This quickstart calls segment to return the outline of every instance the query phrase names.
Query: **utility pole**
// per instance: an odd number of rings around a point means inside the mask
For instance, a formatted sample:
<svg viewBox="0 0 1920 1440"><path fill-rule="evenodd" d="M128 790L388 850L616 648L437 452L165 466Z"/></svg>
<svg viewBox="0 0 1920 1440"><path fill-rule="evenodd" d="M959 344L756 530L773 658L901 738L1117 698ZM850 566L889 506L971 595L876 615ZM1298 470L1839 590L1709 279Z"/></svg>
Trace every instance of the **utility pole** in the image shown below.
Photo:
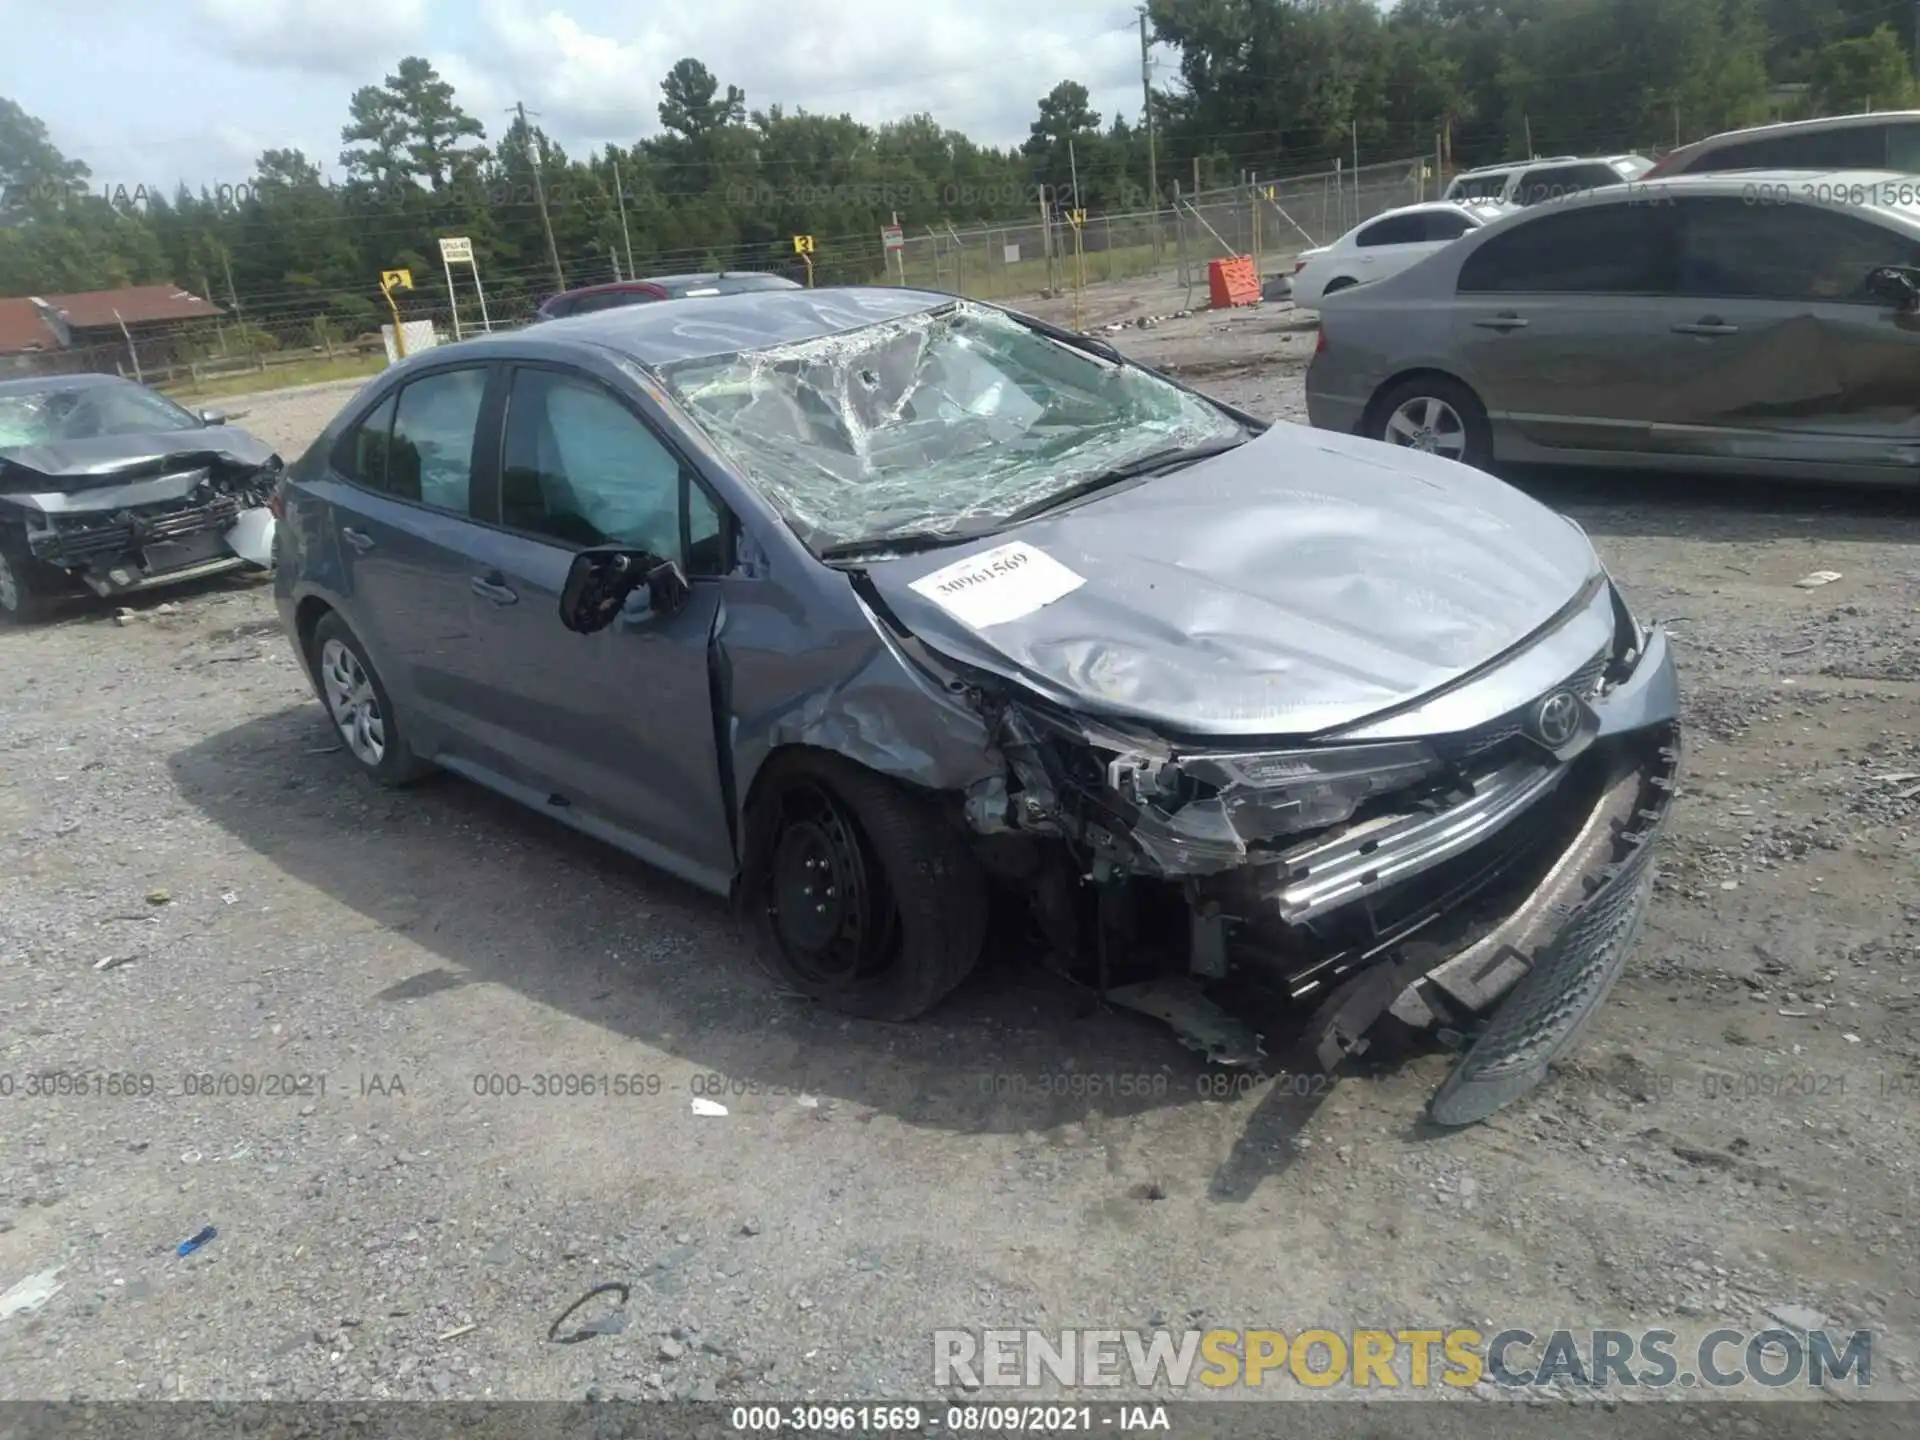
<svg viewBox="0 0 1920 1440"><path fill-rule="evenodd" d="M1078 185L1077 174L1077 160L1075 156L1075 149L1072 137L1068 136L1071 186L1073 197L1073 207L1076 212L1081 208L1081 197Z"/></svg>
<svg viewBox="0 0 1920 1440"><path fill-rule="evenodd" d="M244 317L233 281L228 250L224 243L220 243L219 247L225 279L228 285L230 302L236 317L244 323Z"/></svg>
<svg viewBox="0 0 1920 1440"><path fill-rule="evenodd" d="M526 151L533 175L536 199L557 288L564 291L566 287L565 277L559 258L545 198L540 163L528 120L528 115L523 102L517 102L514 111L521 123Z"/></svg>
<svg viewBox="0 0 1920 1440"><path fill-rule="evenodd" d="M1142 4L1139 13L1144 112L1148 144L1150 206L1157 213L1158 208L1156 124L1152 97L1150 48L1147 5ZM1916 53L1920 56L1920 41L1916 41ZM1156 223L1155 238L1157 243L1158 232ZM1916 0L1916 6L1920 9L1920 0Z"/></svg>
<svg viewBox="0 0 1920 1440"><path fill-rule="evenodd" d="M637 271L634 266L623 191L620 162L616 151L613 161L613 166L617 203L620 216L628 277L633 278L637 276Z"/></svg>

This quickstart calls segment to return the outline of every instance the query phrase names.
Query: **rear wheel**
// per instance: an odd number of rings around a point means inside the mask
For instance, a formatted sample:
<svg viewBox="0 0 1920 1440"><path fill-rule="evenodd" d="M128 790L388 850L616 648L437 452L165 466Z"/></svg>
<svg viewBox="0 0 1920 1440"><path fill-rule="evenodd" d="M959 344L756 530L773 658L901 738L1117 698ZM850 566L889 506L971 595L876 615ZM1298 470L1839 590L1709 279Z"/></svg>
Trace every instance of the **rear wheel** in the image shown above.
<svg viewBox="0 0 1920 1440"><path fill-rule="evenodd" d="M328 613L317 622L309 645L322 700L347 752L365 773L383 785L398 786L416 781L432 769L415 756L400 725L388 693L359 641L337 614Z"/></svg>
<svg viewBox="0 0 1920 1440"><path fill-rule="evenodd" d="M1485 411L1475 394L1464 385L1443 375L1413 376L1380 397L1371 410L1366 433L1369 437L1485 469L1492 459L1490 427Z"/></svg>
<svg viewBox="0 0 1920 1440"><path fill-rule="evenodd" d="M746 900L757 926L761 962L775 977L807 997L864 1018L903 1021L921 1016L949 994L975 967L983 945L988 911L986 879L962 837L930 799L838 757L799 752L775 760L756 803Z"/></svg>
<svg viewBox="0 0 1920 1440"><path fill-rule="evenodd" d="M1330 281L1323 287L1322 295L1329 295L1356 285L1357 281L1351 277L1341 276Z"/></svg>

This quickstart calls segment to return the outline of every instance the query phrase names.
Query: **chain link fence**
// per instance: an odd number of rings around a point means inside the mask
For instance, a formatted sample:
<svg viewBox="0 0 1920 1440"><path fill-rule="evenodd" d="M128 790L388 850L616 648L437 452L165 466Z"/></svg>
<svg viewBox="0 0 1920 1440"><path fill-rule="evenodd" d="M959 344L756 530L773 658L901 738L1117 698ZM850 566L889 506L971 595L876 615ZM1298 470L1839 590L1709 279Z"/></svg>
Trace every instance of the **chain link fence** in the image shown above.
<svg viewBox="0 0 1920 1440"><path fill-rule="evenodd" d="M1431 159L1410 159L1283 179L1263 180L1181 196L1167 209L1088 215L1078 227L1062 212L1033 222L961 229L940 225L903 237L903 247L888 257L884 280L992 300L1058 293L1085 284L1166 273L1185 285L1205 285L1208 261L1240 255L1254 256L1264 272L1284 268L1302 250L1331 242L1352 227L1388 209L1438 197L1441 187Z"/></svg>

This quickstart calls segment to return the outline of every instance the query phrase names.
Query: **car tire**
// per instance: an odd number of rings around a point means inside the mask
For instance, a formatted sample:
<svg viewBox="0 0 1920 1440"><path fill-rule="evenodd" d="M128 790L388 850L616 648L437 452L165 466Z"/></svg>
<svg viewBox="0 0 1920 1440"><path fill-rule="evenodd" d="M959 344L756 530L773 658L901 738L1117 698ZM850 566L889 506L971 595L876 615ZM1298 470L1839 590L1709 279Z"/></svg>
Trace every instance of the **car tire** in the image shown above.
<svg viewBox="0 0 1920 1440"><path fill-rule="evenodd" d="M1359 282L1351 277L1341 276L1329 281L1322 289L1321 293L1322 297L1353 287Z"/></svg>
<svg viewBox="0 0 1920 1440"><path fill-rule="evenodd" d="M346 752L363 772L382 785L397 787L414 783L434 768L413 753L385 686L356 636L337 614L328 613L317 622L309 642L309 658L321 700Z"/></svg>
<svg viewBox="0 0 1920 1440"><path fill-rule="evenodd" d="M1414 375L1377 397L1369 411L1364 431L1365 437L1408 448L1423 450L1485 470L1492 461L1491 429L1484 406L1469 387L1442 374Z"/></svg>
<svg viewBox="0 0 1920 1440"><path fill-rule="evenodd" d="M964 837L930 798L844 759L815 752L795 751L771 761L754 806L744 901L756 927L760 963L781 983L838 1011L873 1020L906 1021L925 1015L973 971L983 950L989 908L986 878Z"/></svg>
<svg viewBox="0 0 1920 1440"><path fill-rule="evenodd" d="M11 531L0 531L0 623L27 625L43 620L49 613L51 596L58 592L57 571L31 556L22 537Z"/></svg>

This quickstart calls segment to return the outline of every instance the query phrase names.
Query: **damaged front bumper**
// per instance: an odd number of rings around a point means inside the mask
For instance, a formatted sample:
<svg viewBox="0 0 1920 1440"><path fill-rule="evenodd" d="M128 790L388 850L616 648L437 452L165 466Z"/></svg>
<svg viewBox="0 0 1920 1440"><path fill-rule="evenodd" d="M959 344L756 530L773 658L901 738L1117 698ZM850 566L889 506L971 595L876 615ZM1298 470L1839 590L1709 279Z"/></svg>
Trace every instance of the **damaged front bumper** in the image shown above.
<svg viewBox="0 0 1920 1440"><path fill-rule="evenodd" d="M271 568L275 520L266 503L275 475L268 473L226 483L205 472L186 477L164 476L150 482L132 482L98 495L87 491L8 495L6 508L21 522L29 557L65 572L100 596L120 595L248 567Z"/></svg>
<svg viewBox="0 0 1920 1440"><path fill-rule="evenodd" d="M1169 1019L1214 1060L1244 1063L1262 1051L1228 1035L1244 1004L1197 1012L1193 1001L1168 998L1172 981L1216 995L1242 982L1310 1013L1303 1045L1325 1073L1366 1050L1382 1020L1434 1034L1465 1052L1429 1105L1434 1120L1451 1126L1479 1121L1532 1088L1577 1039L1625 966L1653 890L1653 842L1669 811L1679 756L1677 681L1665 633L1636 623L1609 582L1577 602L1557 630L1492 673L1524 703L1457 731L1423 729L1433 715L1460 714L1458 695L1438 698L1418 713L1369 727L1366 744L1237 756L1157 749L1080 722L1081 754L1062 739L1074 721L1010 705L1002 729L1011 785L975 787L967 812L975 831L1054 828L1088 859L1082 878L1104 889L1145 881L1178 892L1187 912L1187 973L1109 990L1110 998ZM1315 828L1319 806L1337 818Z"/></svg>

